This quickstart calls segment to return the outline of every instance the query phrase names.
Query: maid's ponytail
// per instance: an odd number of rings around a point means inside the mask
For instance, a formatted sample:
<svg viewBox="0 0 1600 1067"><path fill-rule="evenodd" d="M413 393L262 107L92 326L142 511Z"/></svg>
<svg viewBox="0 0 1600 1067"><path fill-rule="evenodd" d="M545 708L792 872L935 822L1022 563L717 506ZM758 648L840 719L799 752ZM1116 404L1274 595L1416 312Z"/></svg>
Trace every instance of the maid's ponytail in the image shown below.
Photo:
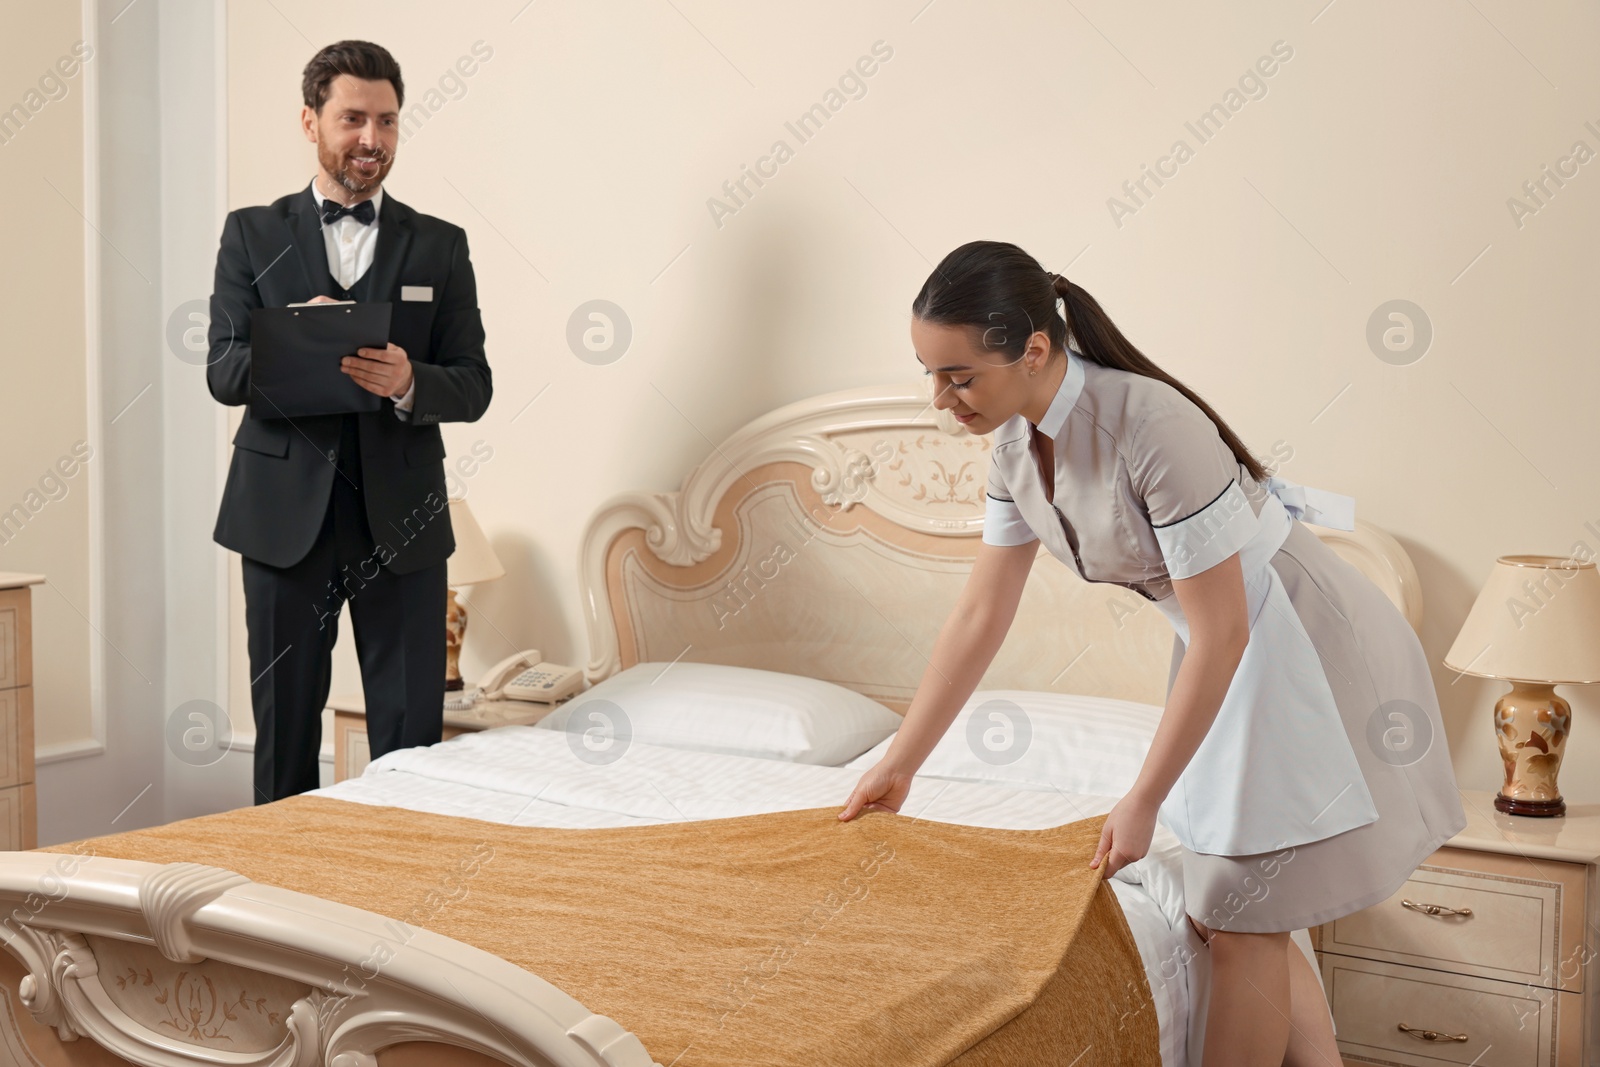
<svg viewBox="0 0 1600 1067"><path fill-rule="evenodd" d="M1255 481L1266 482L1269 473L1204 399L1152 362L1123 335L1091 294L1062 275L1049 272L1018 246L1006 242L974 241L951 251L928 277L913 302L913 315L930 324L971 327L979 345L1006 354L1010 363L1022 357L1029 336L1042 329L1050 339L1052 351L1065 349L1070 336L1075 350L1094 363L1158 379L1179 391L1210 418L1222 439ZM1065 309L1065 319L1056 309L1058 297Z"/></svg>

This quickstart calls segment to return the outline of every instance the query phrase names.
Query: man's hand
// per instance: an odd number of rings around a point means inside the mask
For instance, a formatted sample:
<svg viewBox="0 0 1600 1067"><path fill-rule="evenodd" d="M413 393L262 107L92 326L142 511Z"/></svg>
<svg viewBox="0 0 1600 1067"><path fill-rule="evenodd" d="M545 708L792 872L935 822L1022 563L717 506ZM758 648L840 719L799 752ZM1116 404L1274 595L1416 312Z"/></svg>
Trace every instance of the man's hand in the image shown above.
<svg viewBox="0 0 1600 1067"><path fill-rule="evenodd" d="M341 362L341 370L352 378L364 389L380 396L402 398L413 382L413 372L407 355L400 347L390 343L386 349L360 348L356 357L344 357ZM335 298L319 294L308 303L336 303Z"/></svg>
<svg viewBox="0 0 1600 1067"><path fill-rule="evenodd" d="M414 374L405 350L390 342L385 349L359 348L356 356L343 357L340 369L367 391L383 397L403 396L412 385Z"/></svg>

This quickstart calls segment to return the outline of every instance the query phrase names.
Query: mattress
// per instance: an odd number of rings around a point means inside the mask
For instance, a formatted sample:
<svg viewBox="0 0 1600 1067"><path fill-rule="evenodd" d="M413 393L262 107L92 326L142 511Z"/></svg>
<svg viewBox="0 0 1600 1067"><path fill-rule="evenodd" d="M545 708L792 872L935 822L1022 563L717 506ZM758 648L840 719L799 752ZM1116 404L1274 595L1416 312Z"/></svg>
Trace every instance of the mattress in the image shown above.
<svg viewBox="0 0 1600 1067"><path fill-rule="evenodd" d="M809 765L632 743L623 758L608 764L591 763L576 755L577 736L523 726L463 735L433 747L397 750L371 763L363 775L312 793L346 801L524 826L598 828L728 817L841 805L862 772L853 768ZM1169 831L1158 825L1148 855L1118 871L1110 880L1145 965L1158 1022L1162 1067L1188 1067L1190 1046L1199 1054L1203 1032L1192 1006L1205 1004L1206 952L1184 918L1178 844ZM900 814L931 821L1007 829L1043 829L1106 813L1118 799L1114 796L1021 789L985 782L941 780L919 776ZM1309 938L1298 930L1295 941L1310 958ZM1111 994L1112 1008L1123 999Z"/></svg>

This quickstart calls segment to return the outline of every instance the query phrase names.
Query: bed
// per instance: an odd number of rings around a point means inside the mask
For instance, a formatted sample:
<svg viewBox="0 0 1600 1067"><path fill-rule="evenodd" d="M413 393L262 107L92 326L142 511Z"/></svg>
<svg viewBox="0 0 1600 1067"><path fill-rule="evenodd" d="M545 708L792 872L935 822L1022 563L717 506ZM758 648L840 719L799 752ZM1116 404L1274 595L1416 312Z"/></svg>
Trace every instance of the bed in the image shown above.
<svg viewBox="0 0 1600 1067"><path fill-rule="evenodd" d="M1082 873L1103 816L1131 781L1164 701L1174 639L1165 617L1125 587L1084 582L1041 553L1010 636L970 709L1029 707L1041 763L929 763L902 812L828 825L873 749L747 752L636 730L622 759L585 755L580 731L513 726L384 756L360 777L288 802L0 858L0 1055L14 1063L372 1067L433 1063L640 1067L726 1062L880 1061L972 1065L1018 1061L1186 1065L1203 1029L1206 964L1183 912L1175 839L1160 826L1148 856L1106 880ZM969 435L913 389L871 388L819 396L767 413L718 444L675 492L626 492L596 511L581 543L578 578L589 630L592 693L650 664L661 691L695 704L694 670L745 669L827 684L903 713L978 546L989 439ZM1420 625L1421 598L1411 562L1391 536L1361 520L1353 532L1314 529ZM720 1021L683 1023L688 988L709 965L742 976L691 1007ZM1073 1049L1040 1037L1070 1023L1093 1041ZM884 934L886 916L921 923L915 936ZM715 741L717 719L710 712L688 723ZM698 864L725 881L683 881ZM618 976L636 971L658 983L628 987ZM595 907L574 906L586 885L601 895ZM1016 893L1001 917L984 901ZM854 975L878 970L867 998ZM782 925L797 900L806 918ZM849 1048L816 1043L847 1033Z"/></svg>

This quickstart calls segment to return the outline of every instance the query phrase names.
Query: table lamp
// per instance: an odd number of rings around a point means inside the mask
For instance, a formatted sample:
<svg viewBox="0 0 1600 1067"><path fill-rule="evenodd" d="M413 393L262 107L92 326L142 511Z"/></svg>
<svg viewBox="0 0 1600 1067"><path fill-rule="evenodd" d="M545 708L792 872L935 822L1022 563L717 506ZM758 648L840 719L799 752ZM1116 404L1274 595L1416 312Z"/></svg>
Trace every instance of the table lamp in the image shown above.
<svg viewBox="0 0 1600 1067"><path fill-rule="evenodd" d="M464 499L449 499L450 518L456 546L447 561L447 605L446 692L463 691L464 685L459 668L459 657L467 626L468 614L464 606L456 599L456 587L494 580L504 576L505 570Z"/></svg>
<svg viewBox="0 0 1600 1067"><path fill-rule="evenodd" d="M1510 682L1510 690L1495 704L1493 721L1504 770L1504 783L1493 802L1497 810L1515 815L1561 816L1566 807L1558 788L1557 777L1571 723L1571 705L1554 691L1554 685L1600 683L1600 573L1595 563L1545 555L1510 555L1499 557L1443 663L1453 671Z"/></svg>

